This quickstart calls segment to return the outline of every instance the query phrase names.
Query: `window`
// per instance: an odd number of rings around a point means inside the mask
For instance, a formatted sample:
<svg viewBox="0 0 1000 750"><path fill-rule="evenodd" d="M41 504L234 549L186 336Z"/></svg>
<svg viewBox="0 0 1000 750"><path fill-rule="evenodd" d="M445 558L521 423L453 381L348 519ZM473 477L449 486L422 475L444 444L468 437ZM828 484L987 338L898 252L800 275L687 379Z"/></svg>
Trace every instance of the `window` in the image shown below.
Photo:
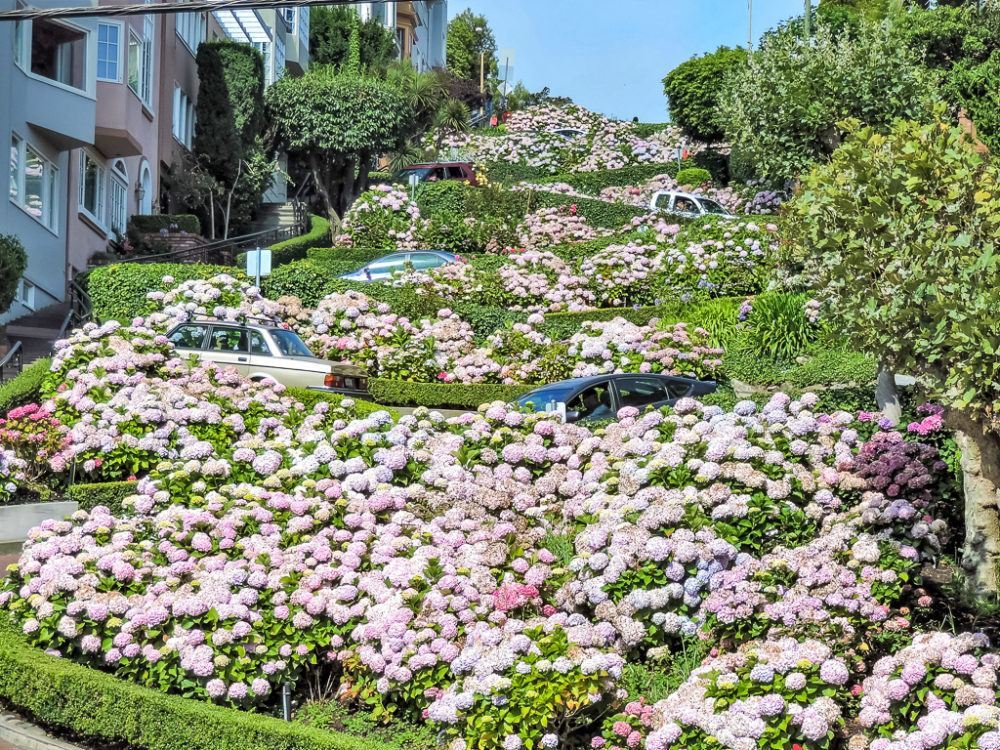
<svg viewBox="0 0 1000 750"><path fill-rule="evenodd" d="M153 91L152 69L154 22L152 18L148 16L144 18L143 31L141 38L135 31L130 31L128 53L128 85L139 97L147 107L151 106Z"/></svg>
<svg viewBox="0 0 1000 750"><path fill-rule="evenodd" d="M250 331L250 350L253 355L271 356L271 353L263 336L259 331Z"/></svg>
<svg viewBox="0 0 1000 750"><path fill-rule="evenodd" d="M16 135L12 135L10 174L11 178L10 199L50 230L55 231L57 210L56 200L58 171L54 164Z"/></svg>
<svg viewBox="0 0 1000 750"><path fill-rule="evenodd" d="M281 329L276 329L269 332L282 355L287 356L300 356L313 357L312 353L299 337L294 332Z"/></svg>
<svg viewBox="0 0 1000 750"><path fill-rule="evenodd" d="M119 24L101 23L98 26L97 66L97 76L98 80L108 81L117 83L121 82L121 42L122 28Z"/></svg>
<svg viewBox="0 0 1000 750"><path fill-rule="evenodd" d="M74 88L86 90L86 82L87 33L83 30L45 19L34 19L30 25L30 69L31 73Z"/></svg>
<svg viewBox="0 0 1000 750"><path fill-rule="evenodd" d="M191 325L182 325L168 335L168 339L178 348L198 349L202 349L208 332L208 327L203 325L189 324Z"/></svg>
<svg viewBox="0 0 1000 750"><path fill-rule="evenodd" d="M22 278L19 283L16 292L16 297L15 301L19 303L30 310L36 310L36 286L26 279Z"/></svg>
<svg viewBox="0 0 1000 750"><path fill-rule="evenodd" d="M295 8L283 8L278 11L284 21L287 32L293 32L295 23Z"/></svg>
<svg viewBox="0 0 1000 750"><path fill-rule="evenodd" d="M189 150L192 146L195 116L194 105L189 98L180 88L175 86L174 95L173 120L173 136Z"/></svg>
<svg viewBox="0 0 1000 750"><path fill-rule="evenodd" d="M79 197L79 207L100 224L105 224L105 196L106 172L103 166L85 150L80 150Z"/></svg>
<svg viewBox="0 0 1000 750"><path fill-rule="evenodd" d="M27 53L25 49L25 34L28 22L20 20L14 21L12 40L14 63L20 67L25 68L27 61ZM25 7L19 4L18 9Z"/></svg>
<svg viewBox="0 0 1000 750"><path fill-rule="evenodd" d="M110 200L109 221L112 231L124 236L127 220L127 191L128 179L125 165L122 160L116 160L112 167L109 185Z"/></svg>
<svg viewBox="0 0 1000 750"><path fill-rule="evenodd" d="M246 332L237 329L229 328L213 328L209 348L213 351L226 351L246 353L248 349Z"/></svg>
<svg viewBox="0 0 1000 750"><path fill-rule="evenodd" d="M659 209L667 210L670 208L670 204L672 196L668 193L666 194L662 194L657 196L656 201L656 208Z"/></svg>
<svg viewBox="0 0 1000 750"><path fill-rule="evenodd" d="M310 18L310 10L308 6L300 6L297 10L298 30L300 49L304 50L308 50L309 46Z"/></svg>
<svg viewBox="0 0 1000 750"><path fill-rule="evenodd" d="M403 28L396 28L396 43L398 52L397 59L402 59L405 57L406 47L405 43L407 30Z"/></svg>
<svg viewBox="0 0 1000 750"><path fill-rule="evenodd" d="M431 253L414 253L410 255L410 261L415 270L423 270L437 267L443 265L447 262L443 258Z"/></svg>
<svg viewBox="0 0 1000 750"><path fill-rule="evenodd" d="M702 198L701 201L702 206L707 213L725 215L729 212L720 204L714 201Z"/></svg>
<svg viewBox="0 0 1000 750"><path fill-rule="evenodd" d="M274 73L274 80L281 78L285 73L286 49L283 39L278 37L275 44Z"/></svg>
<svg viewBox="0 0 1000 750"><path fill-rule="evenodd" d="M611 400L608 382L603 382L584 391L567 403L567 421L571 422L586 419L612 418Z"/></svg>
<svg viewBox="0 0 1000 750"><path fill-rule="evenodd" d="M674 211L678 213L690 213L697 214L699 211L695 203L692 199L680 196L677 196L674 203Z"/></svg>
<svg viewBox="0 0 1000 750"><path fill-rule="evenodd" d="M175 18L176 33L192 53L196 54L199 45L206 40L207 22L205 15L198 12L189 12L187 13L178 13Z"/></svg>
<svg viewBox="0 0 1000 750"><path fill-rule="evenodd" d="M263 62L265 85L268 85L274 81L271 56L271 42L254 42L253 45L261 54L263 58Z"/></svg>
<svg viewBox="0 0 1000 750"><path fill-rule="evenodd" d="M671 397L668 393L665 385L661 380L650 378L628 378L617 381L621 407L631 406L636 407L641 407L655 402L667 400Z"/></svg>

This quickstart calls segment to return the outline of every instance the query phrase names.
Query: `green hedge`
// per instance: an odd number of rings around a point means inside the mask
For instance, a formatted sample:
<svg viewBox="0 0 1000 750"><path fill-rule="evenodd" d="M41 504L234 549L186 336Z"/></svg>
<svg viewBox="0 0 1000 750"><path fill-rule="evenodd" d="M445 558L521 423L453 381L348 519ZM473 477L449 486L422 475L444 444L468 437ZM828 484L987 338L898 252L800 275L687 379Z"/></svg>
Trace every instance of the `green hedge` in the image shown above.
<svg viewBox="0 0 1000 750"><path fill-rule="evenodd" d="M0 619L0 702L47 726L59 727L98 746L111 744L144 750L375 750L377 745L364 739L316 729L278 719L166 694L48 654L26 645L4 614Z"/></svg>
<svg viewBox="0 0 1000 750"><path fill-rule="evenodd" d="M450 307L462 320L469 323L474 332L475 342L480 343L498 330L510 323L526 322L529 313L518 311L512 311L505 308L467 303L456 303Z"/></svg>
<svg viewBox="0 0 1000 750"><path fill-rule="evenodd" d="M368 175L370 185L387 184L392 184L392 175L387 172L371 171Z"/></svg>
<svg viewBox="0 0 1000 750"><path fill-rule="evenodd" d="M547 177L537 181L541 183L553 183L562 182L570 185L579 191L592 195L598 195L604 188L622 186L635 186L662 174L676 175L678 170L676 162L637 165L616 170L606 170L568 174L561 174Z"/></svg>
<svg viewBox="0 0 1000 750"><path fill-rule="evenodd" d="M534 191L532 204L535 209L546 207L558 207L576 204L578 215L585 217L591 226L608 228L617 230L630 222L635 217L650 213L645 207L619 203L612 203L595 199L573 197L542 191Z"/></svg>
<svg viewBox="0 0 1000 750"><path fill-rule="evenodd" d="M134 215L129 220L129 228L140 233L158 233L165 229L169 232L185 232L191 234L200 234L201 228L199 219L196 215L186 214L171 215L167 214L157 214L155 215Z"/></svg>
<svg viewBox="0 0 1000 750"><path fill-rule="evenodd" d="M510 184L525 181L537 181L552 175L552 171L547 168L526 166L522 164L501 161L486 164L486 175L489 182Z"/></svg>
<svg viewBox="0 0 1000 750"><path fill-rule="evenodd" d="M307 251L307 260L321 266L326 270L339 275L353 272L367 264L387 254L386 250L379 248L373 249L351 248L313 248Z"/></svg>
<svg viewBox="0 0 1000 750"><path fill-rule="evenodd" d="M730 183L729 155L708 149L707 149L696 154L688 160L685 166L704 169L711 174L713 182L716 186L722 186Z"/></svg>
<svg viewBox="0 0 1000 750"><path fill-rule="evenodd" d="M678 171L676 177L678 184L683 187L698 187L707 183L712 180L712 174L708 170L696 167L691 167Z"/></svg>
<svg viewBox="0 0 1000 750"><path fill-rule="evenodd" d="M443 215L462 217L466 216L466 197L469 186L463 182L454 180L441 181L420 183L416 189L414 199L421 213L421 218L429 218L435 215Z"/></svg>
<svg viewBox="0 0 1000 750"><path fill-rule="evenodd" d="M344 398L354 398L345 395L294 387L286 388L286 393L300 402L310 411L320 402L326 402L338 407ZM398 412L384 405L358 399L353 399L355 403L354 408L360 417L365 417L377 411L388 411L394 419L400 416Z"/></svg>
<svg viewBox="0 0 1000 750"><path fill-rule="evenodd" d="M119 482L87 483L75 484L69 487L67 492L69 499L77 502L80 509L89 511L100 505L107 506L113 515L123 515L122 501L129 496L136 494L137 481L121 481Z"/></svg>
<svg viewBox="0 0 1000 750"><path fill-rule="evenodd" d="M736 349L729 349L723 357L723 367L728 376L753 385L765 386L803 388L833 384L854 384L864 386L873 384L877 375L877 365L873 359L861 353L849 352L829 347L808 356L802 364L794 363L782 364Z"/></svg>
<svg viewBox="0 0 1000 750"><path fill-rule="evenodd" d="M634 131L636 136L640 138L647 139L654 134L666 130L672 123L667 122L665 123L638 123L636 126Z"/></svg>
<svg viewBox="0 0 1000 750"><path fill-rule="evenodd" d="M630 308L609 308L587 311L563 313L552 313L545 316L545 323L537 328L555 341L567 339L579 332L583 323L590 321L609 321L617 317L622 317L637 325L644 325L654 318L663 318L665 312L664 307L650 307Z"/></svg>
<svg viewBox="0 0 1000 750"><path fill-rule="evenodd" d="M194 279L207 279L224 272L241 278L242 273L234 267L197 264L145 264L129 263L99 267L90 272L87 284L87 290L92 302L94 315L99 322L114 318L127 325L135 316L146 315L146 293L163 288L162 278L168 275L173 277L177 283Z"/></svg>
<svg viewBox="0 0 1000 750"><path fill-rule="evenodd" d="M309 249L320 247L329 247L332 241L330 222L326 219L317 215L310 215L310 231L303 235L275 244L270 247L272 254L272 269L296 260L304 259ZM237 266L241 269L246 269L247 265L246 253L240 253L237 258Z"/></svg>
<svg viewBox="0 0 1000 750"><path fill-rule="evenodd" d="M475 385L424 383L415 383L386 379L374 378L369 380L369 392L373 399L380 403L402 406L425 406L431 408L475 409L481 404L498 400L512 402L522 395L538 386Z"/></svg>
<svg viewBox="0 0 1000 750"><path fill-rule="evenodd" d="M27 367L14 379L0 383L0 417L12 409L38 400L42 383L49 371L51 364L51 358L44 358L36 361Z"/></svg>

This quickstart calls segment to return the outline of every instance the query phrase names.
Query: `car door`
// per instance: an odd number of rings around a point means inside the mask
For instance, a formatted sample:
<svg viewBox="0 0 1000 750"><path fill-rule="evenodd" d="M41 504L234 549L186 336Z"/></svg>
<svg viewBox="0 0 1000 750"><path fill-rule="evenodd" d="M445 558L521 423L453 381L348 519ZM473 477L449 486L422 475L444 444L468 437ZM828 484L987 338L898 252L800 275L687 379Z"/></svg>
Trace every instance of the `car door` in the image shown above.
<svg viewBox="0 0 1000 750"><path fill-rule="evenodd" d="M414 270L420 271L438 267L445 264L447 261L437 254L424 252L415 252L410 254L410 262L413 266Z"/></svg>
<svg viewBox="0 0 1000 750"><path fill-rule="evenodd" d="M370 280L375 281L386 280L391 279L394 273L402 272L404 270L407 256L407 253L392 253L370 263L366 268L370 273Z"/></svg>
<svg viewBox="0 0 1000 750"><path fill-rule="evenodd" d="M178 326L169 333L167 337L176 348L183 353L194 352L203 352L210 328L209 324L193 323L186 323Z"/></svg>
<svg viewBox="0 0 1000 750"><path fill-rule="evenodd" d="M706 214L725 216L729 216L730 212L720 204L715 201L701 197L700 201L702 210Z"/></svg>
<svg viewBox="0 0 1000 750"><path fill-rule="evenodd" d="M657 196L655 206L656 210L663 211L670 211L673 198L672 194L665 193Z"/></svg>
<svg viewBox="0 0 1000 750"><path fill-rule="evenodd" d="M458 166L451 166L447 168L448 179L461 181L467 179L467 177L462 167Z"/></svg>
<svg viewBox="0 0 1000 750"><path fill-rule="evenodd" d="M209 337L205 359L215 362L221 366L234 367L244 376L248 376L250 372L250 359L247 329L237 326L213 325Z"/></svg>
<svg viewBox="0 0 1000 750"><path fill-rule="evenodd" d="M567 400L566 404L567 422L573 422L590 420L613 419L617 411L611 386L608 379L589 385Z"/></svg>
<svg viewBox="0 0 1000 750"><path fill-rule="evenodd" d="M631 377L616 378L614 382L618 397L619 409L628 406L634 407L642 411L648 406L655 406L664 404L672 398L665 381L659 378L651 377L635 376Z"/></svg>

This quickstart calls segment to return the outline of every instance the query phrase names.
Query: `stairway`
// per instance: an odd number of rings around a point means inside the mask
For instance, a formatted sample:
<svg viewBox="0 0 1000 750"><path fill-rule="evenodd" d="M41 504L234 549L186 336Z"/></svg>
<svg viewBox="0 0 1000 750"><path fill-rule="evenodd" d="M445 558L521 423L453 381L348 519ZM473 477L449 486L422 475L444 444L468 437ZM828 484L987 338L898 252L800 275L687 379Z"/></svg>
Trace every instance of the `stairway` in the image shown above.
<svg viewBox="0 0 1000 750"><path fill-rule="evenodd" d="M296 227L295 210L293 203L287 202L285 203L266 203L261 205L253 224L253 231L265 231L273 229L287 229Z"/></svg>
<svg viewBox="0 0 1000 750"><path fill-rule="evenodd" d="M16 319L6 326L6 333L12 347L16 341L21 341L22 361L25 368L38 359L50 356L54 344L60 332L61 327L70 309L70 301L64 301L41 309ZM12 374L4 372L4 379Z"/></svg>

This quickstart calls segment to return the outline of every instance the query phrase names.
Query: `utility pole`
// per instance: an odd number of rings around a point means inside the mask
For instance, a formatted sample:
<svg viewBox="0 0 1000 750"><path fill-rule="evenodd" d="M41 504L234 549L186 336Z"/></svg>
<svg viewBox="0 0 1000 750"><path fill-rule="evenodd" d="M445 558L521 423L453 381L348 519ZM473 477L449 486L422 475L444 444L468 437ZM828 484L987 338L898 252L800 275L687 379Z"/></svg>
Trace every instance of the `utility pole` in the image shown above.
<svg viewBox="0 0 1000 750"><path fill-rule="evenodd" d="M478 36L478 44L480 47L481 54L480 79L480 92L484 94L485 90L484 65L485 57L485 50L481 36L484 30L483 27L476 27L475 30Z"/></svg>
<svg viewBox="0 0 1000 750"><path fill-rule="evenodd" d="M804 17L805 29L804 35L807 42L811 39L811 13L812 11L811 0L805 0L805 13Z"/></svg>
<svg viewBox="0 0 1000 750"><path fill-rule="evenodd" d="M752 0L748 0L748 41L747 48L748 52L752 50Z"/></svg>

